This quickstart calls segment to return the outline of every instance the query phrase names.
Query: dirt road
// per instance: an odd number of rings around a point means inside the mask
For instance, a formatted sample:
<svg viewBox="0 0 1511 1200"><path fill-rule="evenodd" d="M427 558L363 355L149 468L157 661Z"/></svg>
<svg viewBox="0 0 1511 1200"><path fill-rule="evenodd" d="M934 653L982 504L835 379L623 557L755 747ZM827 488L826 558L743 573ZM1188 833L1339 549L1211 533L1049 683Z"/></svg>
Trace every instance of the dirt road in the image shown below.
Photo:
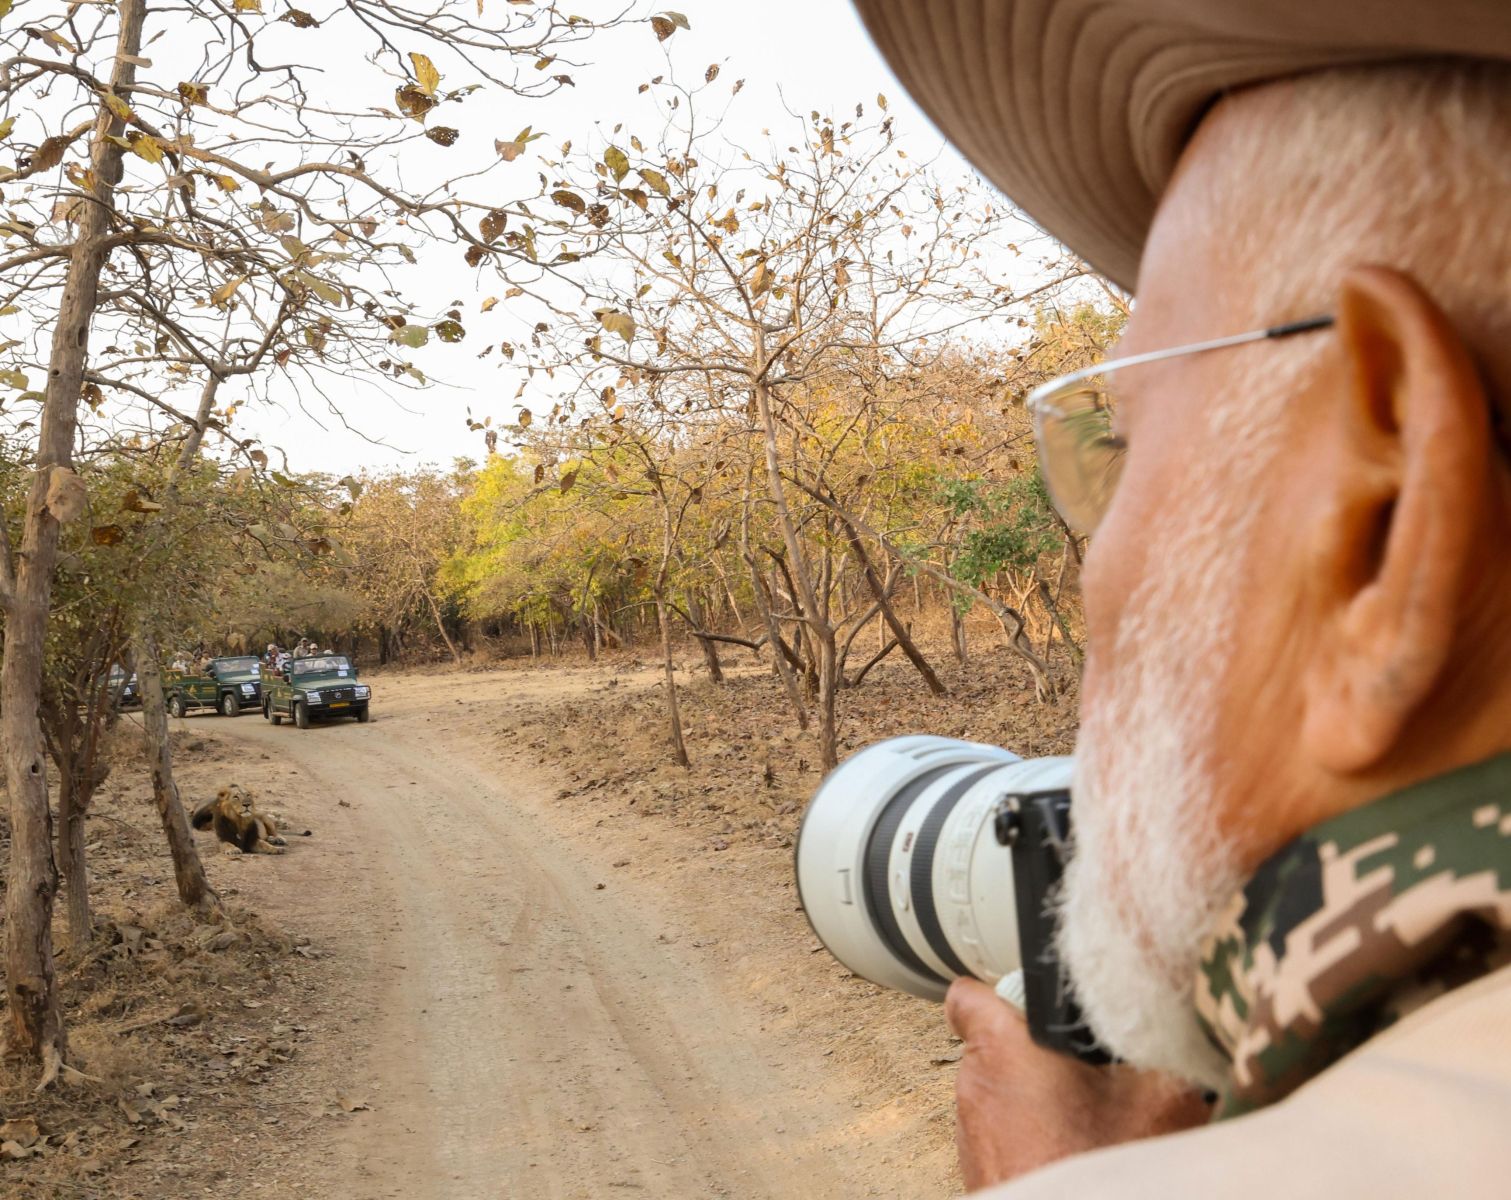
<svg viewBox="0 0 1511 1200"><path fill-rule="evenodd" d="M655 876L621 868L644 831L593 837L594 818L556 803L557 780L543 778L519 749L506 755L509 705L527 702L534 687L590 686L515 673L376 679L373 723L275 729L257 717L202 719L205 735L236 754L271 805L316 831L281 857L227 862L215 870L272 917L308 934L316 951L338 965L323 1028L325 1051L306 1066L357 1110L347 1119L322 1123L328 1154L269 1165L262 1193L321 1197L594 1198L638 1191L665 1197L944 1196L952 1184L936 1121L871 1092L856 1070L729 973L739 953L741 877L672 853ZM752 896L752 927L769 900Z"/></svg>

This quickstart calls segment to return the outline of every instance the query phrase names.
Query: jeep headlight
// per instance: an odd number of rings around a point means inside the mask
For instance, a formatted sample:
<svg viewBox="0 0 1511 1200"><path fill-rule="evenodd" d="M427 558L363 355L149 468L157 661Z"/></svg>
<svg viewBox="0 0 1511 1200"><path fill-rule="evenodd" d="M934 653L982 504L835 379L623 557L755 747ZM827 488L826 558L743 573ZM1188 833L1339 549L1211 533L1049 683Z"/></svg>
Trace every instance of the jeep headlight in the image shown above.
<svg viewBox="0 0 1511 1200"><path fill-rule="evenodd" d="M360 699L370 698L370 687L363 685L358 685L354 690L354 697Z"/></svg>
<svg viewBox="0 0 1511 1200"><path fill-rule="evenodd" d="M321 700L321 693L317 690L311 691L305 693L305 700L309 703L319 703Z"/></svg>
<svg viewBox="0 0 1511 1200"><path fill-rule="evenodd" d="M248 682L241 684L241 691L245 694L250 695L254 693L254 685Z"/></svg>

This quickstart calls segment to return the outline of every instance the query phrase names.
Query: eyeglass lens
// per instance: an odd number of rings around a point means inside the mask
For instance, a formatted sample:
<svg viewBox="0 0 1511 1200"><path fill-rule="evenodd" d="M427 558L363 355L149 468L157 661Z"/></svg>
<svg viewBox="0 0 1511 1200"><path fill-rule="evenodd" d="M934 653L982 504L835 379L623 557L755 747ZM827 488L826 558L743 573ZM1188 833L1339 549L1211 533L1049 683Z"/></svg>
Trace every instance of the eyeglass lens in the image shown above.
<svg viewBox="0 0 1511 1200"><path fill-rule="evenodd" d="M1091 535L1110 504L1121 473L1125 444L1113 429L1113 405L1106 390L1093 384L1053 399L1036 415L1036 433L1039 445L1041 469L1051 497L1062 517L1077 533Z"/></svg>

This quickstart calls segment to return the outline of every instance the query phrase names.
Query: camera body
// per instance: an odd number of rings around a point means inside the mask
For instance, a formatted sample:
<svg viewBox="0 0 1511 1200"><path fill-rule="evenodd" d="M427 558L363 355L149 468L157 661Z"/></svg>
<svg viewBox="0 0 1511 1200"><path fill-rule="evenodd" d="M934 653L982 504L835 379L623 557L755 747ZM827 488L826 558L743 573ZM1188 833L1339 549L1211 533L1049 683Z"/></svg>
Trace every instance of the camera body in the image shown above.
<svg viewBox="0 0 1511 1200"><path fill-rule="evenodd" d="M1004 796L994 816L994 833L1000 844L1010 849L1013 861L1015 914L1019 930L1026 1015L1032 1037L1039 1045L1099 1065L1109 1061L1072 998L1070 979L1056 953L1054 917L1048 906L1056 895L1070 849L1070 790L1061 789Z"/></svg>
<svg viewBox="0 0 1511 1200"><path fill-rule="evenodd" d="M836 958L865 979L940 1001L952 979L966 974L994 985L1011 972L1022 970L1028 1023L1036 1042L1087 1061L1107 1061L1070 1000L1070 988L1055 955L1051 902L1068 854L1072 758L1025 760L997 747L931 736L911 736L884 741L852 755L825 779L806 812L795 852L799 896L814 932Z"/></svg>

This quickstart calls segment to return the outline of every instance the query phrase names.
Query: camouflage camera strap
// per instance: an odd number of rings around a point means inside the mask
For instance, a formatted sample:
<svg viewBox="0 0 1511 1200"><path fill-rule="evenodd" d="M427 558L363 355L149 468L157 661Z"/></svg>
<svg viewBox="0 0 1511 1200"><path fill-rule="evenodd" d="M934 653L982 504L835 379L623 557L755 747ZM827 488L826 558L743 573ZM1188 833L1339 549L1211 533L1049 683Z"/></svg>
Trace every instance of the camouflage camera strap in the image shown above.
<svg viewBox="0 0 1511 1200"><path fill-rule="evenodd" d="M1277 1101L1390 1024L1446 992L1511 963L1511 758L1511 753L1426 781L1319 825L1268 859L1234 900L1207 944L1196 988L1196 1008L1209 1034L1233 1063L1230 1086L1218 1105L1218 1118L1233 1116Z"/></svg>

